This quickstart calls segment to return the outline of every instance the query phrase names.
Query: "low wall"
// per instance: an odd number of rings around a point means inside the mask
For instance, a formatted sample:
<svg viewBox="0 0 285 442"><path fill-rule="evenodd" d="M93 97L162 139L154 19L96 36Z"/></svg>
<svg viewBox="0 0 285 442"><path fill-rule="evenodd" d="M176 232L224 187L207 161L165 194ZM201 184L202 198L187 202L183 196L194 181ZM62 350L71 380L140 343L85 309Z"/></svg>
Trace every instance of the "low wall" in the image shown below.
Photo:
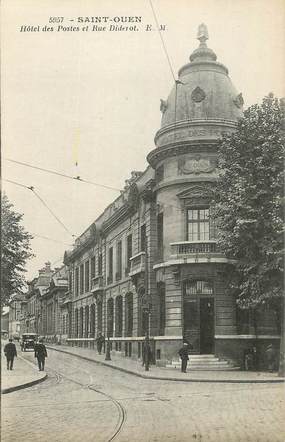
<svg viewBox="0 0 285 442"><path fill-rule="evenodd" d="M244 359L245 351L256 347L256 370L262 370L267 368L266 350L269 344L272 344L276 354L276 370L278 365L280 341L280 337L276 336L256 336L236 335L223 338L215 337L215 355L218 357L228 359L232 361L244 370Z"/></svg>

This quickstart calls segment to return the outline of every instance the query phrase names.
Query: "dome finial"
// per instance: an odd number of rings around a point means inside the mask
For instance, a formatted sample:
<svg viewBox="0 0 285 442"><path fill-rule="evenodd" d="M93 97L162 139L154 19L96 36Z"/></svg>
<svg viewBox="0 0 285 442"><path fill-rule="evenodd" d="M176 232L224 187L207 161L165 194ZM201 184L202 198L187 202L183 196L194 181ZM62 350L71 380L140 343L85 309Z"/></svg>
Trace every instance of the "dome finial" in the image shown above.
<svg viewBox="0 0 285 442"><path fill-rule="evenodd" d="M199 25L198 29L197 38L200 42L200 44L205 44L207 39L209 39L209 36L207 26L203 23Z"/></svg>

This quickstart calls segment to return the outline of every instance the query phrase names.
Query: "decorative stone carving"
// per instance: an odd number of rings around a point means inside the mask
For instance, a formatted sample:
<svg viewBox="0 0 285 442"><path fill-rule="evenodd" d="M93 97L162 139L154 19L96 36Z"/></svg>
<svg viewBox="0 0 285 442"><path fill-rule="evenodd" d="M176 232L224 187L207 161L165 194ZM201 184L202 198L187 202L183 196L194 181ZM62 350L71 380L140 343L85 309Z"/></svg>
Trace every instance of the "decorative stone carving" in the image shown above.
<svg viewBox="0 0 285 442"><path fill-rule="evenodd" d="M103 302L103 294L101 293L97 293L94 297L97 305Z"/></svg>
<svg viewBox="0 0 285 442"><path fill-rule="evenodd" d="M163 114L165 112L168 106L168 105L167 101L166 101L162 99L160 99L160 110Z"/></svg>
<svg viewBox="0 0 285 442"><path fill-rule="evenodd" d="M202 101L206 98L206 95L204 91L198 86L192 91L191 98L193 101L198 103Z"/></svg>
<svg viewBox="0 0 285 442"><path fill-rule="evenodd" d="M131 209L136 210L137 210L139 203L139 194L137 186L134 182L130 187L128 197L128 204Z"/></svg>
<svg viewBox="0 0 285 442"><path fill-rule="evenodd" d="M181 174L191 174L210 173L215 170L216 165L216 161L215 160L211 158L211 159L204 158L199 154L198 154L191 158L180 158L178 161L178 173Z"/></svg>
<svg viewBox="0 0 285 442"><path fill-rule="evenodd" d="M235 99L233 99L234 104L239 108L243 108L242 107L244 103L244 99L243 98L242 93L241 93L237 95Z"/></svg>
<svg viewBox="0 0 285 442"><path fill-rule="evenodd" d="M203 23L201 24L200 24L198 28L197 38L202 44L202 42L204 43L209 37L207 26Z"/></svg>
<svg viewBox="0 0 285 442"><path fill-rule="evenodd" d="M154 200L155 198L155 194L153 191L153 190L155 186L155 180L151 179L145 184L143 191L142 189L141 194L141 198L146 202L150 202Z"/></svg>
<svg viewBox="0 0 285 442"><path fill-rule="evenodd" d="M171 269L175 285L179 285L180 283L180 270L179 266L171 266Z"/></svg>
<svg viewBox="0 0 285 442"><path fill-rule="evenodd" d="M208 205L213 198L213 185L212 185L208 183L205 183L201 182L203 183L193 184L191 185L181 192L178 193L177 196L180 199L184 200L184 205L186 206L189 204L196 204L198 205L207 203Z"/></svg>

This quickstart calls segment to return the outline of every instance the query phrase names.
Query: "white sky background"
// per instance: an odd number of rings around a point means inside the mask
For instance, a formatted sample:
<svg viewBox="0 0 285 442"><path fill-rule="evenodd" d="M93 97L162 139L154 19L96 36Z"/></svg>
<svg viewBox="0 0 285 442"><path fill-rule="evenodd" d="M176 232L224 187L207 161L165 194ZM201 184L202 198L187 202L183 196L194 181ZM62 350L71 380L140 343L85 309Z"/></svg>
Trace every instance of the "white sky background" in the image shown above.
<svg viewBox="0 0 285 442"><path fill-rule="evenodd" d="M118 194L118 192L76 182L7 162L6 157L72 175L78 174L83 178L122 189L125 179L129 178L132 170L145 170L147 153L154 148L153 138L160 125L160 98L166 99L173 85L173 79L157 31L144 32L144 24L155 24L149 0L2 0L2 172L4 177L34 188L69 229L76 234L82 233ZM285 4L278 0L178 0L152 0L160 23L168 26L163 35L175 74L181 66L189 62L189 56L199 43L196 39L198 25L203 22L208 25L209 35L208 46L214 50L219 60L228 67L230 76L238 91L243 93L246 107L259 101L271 90L279 97L284 96L285 52ZM142 16L143 23L139 32L111 32L19 33L21 25L45 25L51 15L68 17L101 16ZM17 211L24 214L24 225L32 234L43 235L68 244L74 242L70 236L30 191L5 182L4 189ZM69 246L35 237L31 244L36 255L27 265L29 279L34 277L47 260L56 266L61 264L64 251ZM75 172L76 149L78 153L79 167Z"/></svg>

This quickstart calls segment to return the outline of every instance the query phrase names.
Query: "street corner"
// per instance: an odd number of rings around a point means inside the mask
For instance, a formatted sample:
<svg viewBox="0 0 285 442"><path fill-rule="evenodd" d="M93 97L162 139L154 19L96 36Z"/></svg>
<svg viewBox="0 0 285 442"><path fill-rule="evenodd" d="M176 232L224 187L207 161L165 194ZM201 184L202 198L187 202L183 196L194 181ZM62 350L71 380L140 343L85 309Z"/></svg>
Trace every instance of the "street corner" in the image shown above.
<svg viewBox="0 0 285 442"><path fill-rule="evenodd" d="M1 382L2 382L1 389L1 393L4 394L10 393L22 389L27 388L42 382L48 377L47 373L45 371L39 372L34 364L20 356L16 359L15 367L11 370L5 370L3 367L2 371ZM3 359L2 361L2 367L6 366L5 365Z"/></svg>

